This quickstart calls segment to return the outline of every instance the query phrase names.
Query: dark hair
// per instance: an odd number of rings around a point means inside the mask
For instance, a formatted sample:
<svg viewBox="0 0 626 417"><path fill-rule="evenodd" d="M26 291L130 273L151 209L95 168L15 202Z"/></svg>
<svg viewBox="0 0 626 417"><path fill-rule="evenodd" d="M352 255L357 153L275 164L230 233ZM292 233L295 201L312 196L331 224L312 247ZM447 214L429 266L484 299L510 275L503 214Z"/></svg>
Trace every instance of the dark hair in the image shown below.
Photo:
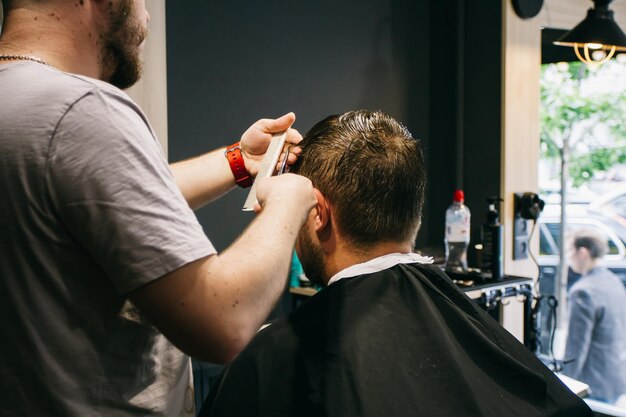
<svg viewBox="0 0 626 417"><path fill-rule="evenodd" d="M379 111L358 110L331 116L319 122L305 135L301 145L303 151L292 171L310 179L315 187L321 191L333 207L339 229L357 246L366 246L382 241L402 242L409 239L414 240L420 225L426 179L423 152L420 143L414 139L406 128L391 117Z"/></svg>
<svg viewBox="0 0 626 417"><path fill-rule="evenodd" d="M2 13L0 13L3 17L3 19L6 19L8 12L12 9L16 8L18 0L0 0L0 1L2 8ZM3 22L1 20L0 22L0 26L2 26Z"/></svg>
<svg viewBox="0 0 626 417"><path fill-rule="evenodd" d="M608 253L608 247L607 238L594 230L586 229L581 229L574 232L571 238L575 249L579 249L582 247L586 248L593 259L601 258Z"/></svg>

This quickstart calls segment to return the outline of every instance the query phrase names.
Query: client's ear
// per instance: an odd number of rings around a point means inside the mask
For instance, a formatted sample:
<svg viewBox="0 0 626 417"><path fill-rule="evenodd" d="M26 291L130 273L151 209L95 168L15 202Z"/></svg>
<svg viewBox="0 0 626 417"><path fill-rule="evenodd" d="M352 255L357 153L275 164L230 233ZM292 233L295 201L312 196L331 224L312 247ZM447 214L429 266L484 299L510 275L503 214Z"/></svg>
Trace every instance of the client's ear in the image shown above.
<svg viewBox="0 0 626 417"><path fill-rule="evenodd" d="M324 196L318 189L313 189L317 199L317 204L315 208L316 213L314 219L314 228L315 232L319 232L323 230L329 224L330 218L330 207L327 200Z"/></svg>

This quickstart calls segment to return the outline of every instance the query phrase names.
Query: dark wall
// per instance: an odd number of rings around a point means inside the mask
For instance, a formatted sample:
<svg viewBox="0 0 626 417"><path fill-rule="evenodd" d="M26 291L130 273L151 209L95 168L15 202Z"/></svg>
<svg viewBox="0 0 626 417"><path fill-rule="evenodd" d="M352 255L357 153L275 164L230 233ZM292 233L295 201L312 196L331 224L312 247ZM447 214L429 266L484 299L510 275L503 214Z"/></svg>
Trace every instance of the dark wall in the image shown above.
<svg viewBox="0 0 626 417"><path fill-rule="evenodd" d="M502 98L502 80L503 57L501 44L502 28L501 21L503 2L466 2L472 6L465 8L464 79L464 94L463 129L464 133L463 156L463 187L467 190L466 202L472 211L472 235L473 243L479 242L481 225L486 221L487 204L486 198L499 195L501 184L501 148L502 127L501 118L503 109ZM468 261L472 264L476 264L472 248Z"/></svg>
<svg viewBox="0 0 626 417"><path fill-rule="evenodd" d="M303 133L326 115L360 108L379 109L392 115L405 124L414 136L424 140L429 177L423 225L417 247L442 245L444 213L455 187L464 186L477 224L482 221L483 199L499 190L500 6L474 5L472 10L463 7L465 0L454 2L403 0L321 0L316 2L268 1L263 2L201 1L167 2L167 24L169 143L170 160L175 161L237 141L243 131L259 117L274 117L293 110L297 115L296 127ZM196 212L205 230L219 251L228 246L251 220L253 214L240 212L247 191L236 190L220 200ZM477 43L468 49L457 50L458 37ZM474 62L468 56L469 52L478 54L484 61ZM482 37L495 35L488 43Z"/></svg>
<svg viewBox="0 0 626 417"><path fill-rule="evenodd" d="M420 48L428 38L428 5L405 1L335 1L323 0L315 2L271 1L259 2L201 1L167 2L168 99L169 115L169 156L173 162L213 148L235 142L249 125L260 117L274 117L293 110L298 118L295 127L304 133L317 121L330 114L361 108L382 110L403 121L416 137L423 137L428 123L426 103L420 98L428 96L427 62L422 62ZM247 193L238 189L219 201L196 212L206 232L218 249L223 249L236 237L253 216L240 210Z"/></svg>
<svg viewBox="0 0 626 417"><path fill-rule="evenodd" d="M472 212L472 226L469 265L476 265L473 246L480 241L480 229L485 220L487 196L498 196L500 188L500 176L502 87L502 52L501 48L502 26L502 4L458 0L453 2L431 2L430 62L431 66L429 108L430 117L428 150L429 166L429 186L427 190L426 211L429 221L424 223L422 232L425 236L424 243L441 249L444 230L445 210L451 203L453 193L456 188L465 190L466 204Z"/></svg>

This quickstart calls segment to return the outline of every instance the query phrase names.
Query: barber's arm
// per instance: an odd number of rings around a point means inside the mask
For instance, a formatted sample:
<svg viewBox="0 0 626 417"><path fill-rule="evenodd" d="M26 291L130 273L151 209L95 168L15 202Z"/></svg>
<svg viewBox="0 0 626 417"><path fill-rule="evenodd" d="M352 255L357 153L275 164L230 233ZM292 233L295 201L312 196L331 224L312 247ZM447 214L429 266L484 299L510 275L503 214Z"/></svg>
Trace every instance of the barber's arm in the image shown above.
<svg viewBox="0 0 626 417"><path fill-rule="evenodd" d="M235 243L222 253L195 261L131 293L131 298L136 305L169 340L186 353L203 360L220 363L230 361L248 342L255 334L270 312L285 286L294 243L299 230L316 201L310 180L290 173L276 177L261 179L257 185L257 197L261 207L261 212Z"/></svg>
<svg viewBox="0 0 626 417"><path fill-rule="evenodd" d="M191 208L196 209L218 198L235 187L235 181L227 159L224 155L225 147L194 158L172 164L170 166L177 184ZM295 120L295 116L292 112L277 119L262 119L256 122L242 135L241 142L242 153L246 168L252 176L256 176L260 164L273 134L287 130L287 142L292 145L299 143L302 139L301 135L294 129L290 128ZM294 163L300 148L294 148L289 155L288 163Z"/></svg>

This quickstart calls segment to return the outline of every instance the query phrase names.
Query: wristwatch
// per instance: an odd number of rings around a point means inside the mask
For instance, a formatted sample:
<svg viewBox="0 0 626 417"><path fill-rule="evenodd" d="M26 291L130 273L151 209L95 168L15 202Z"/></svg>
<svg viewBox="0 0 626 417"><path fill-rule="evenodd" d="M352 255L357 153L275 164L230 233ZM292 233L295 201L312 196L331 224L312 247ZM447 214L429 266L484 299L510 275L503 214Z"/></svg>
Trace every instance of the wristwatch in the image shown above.
<svg viewBox="0 0 626 417"><path fill-rule="evenodd" d="M248 188L254 183L254 179L247 170L242 156L240 142L236 142L226 148L225 155L228 161L236 183L243 188Z"/></svg>

